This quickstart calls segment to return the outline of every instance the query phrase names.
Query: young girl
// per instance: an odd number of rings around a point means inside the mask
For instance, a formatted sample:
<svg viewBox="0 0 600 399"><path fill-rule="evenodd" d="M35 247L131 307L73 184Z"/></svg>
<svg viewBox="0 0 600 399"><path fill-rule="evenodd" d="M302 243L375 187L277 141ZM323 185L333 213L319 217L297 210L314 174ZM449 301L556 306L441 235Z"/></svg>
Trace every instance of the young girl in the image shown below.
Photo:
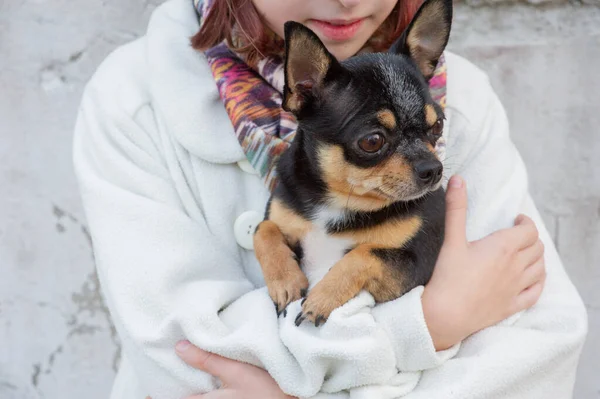
<svg viewBox="0 0 600 399"><path fill-rule="evenodd" d="M292 317L277 317L252 249L252 234L277 178L272 167L293 138L295 122L281 110L283 22L293 19L311 28L340 61L363 51L384 51L405 29L421 2L414 0L222 0L195 3L191 0L169 0L155 11L145 36L115 51L99 69L85 90L75 133L74 160L94 246L99 279L123 346L123 357L111 398L168 398L208 392L207 398L276 398L285 396L336 398L570 398L578 359L586 331L586 316L582 302L563 269L552 242L529 195L525 167L509 137L506 115L485 74L464 59L447 51L440 60L430 84L433 96L445 110L446 124L438 153L445 163L445 176L457 175L447 185L447 235L431 281L396 300L375 306L368 295L361 295L333 313L325 326L294 325ZM238 377L218 379L185 365L172 348L183 339L204 350L239 362ZM211 368L197 358L204 353L190 345L180 354L190 363L223 378L228 373L211 360ZM295 316L300 303L294 302L288 311ZM266 373L243 363L262 367ZM469 187L468 215L466 192Z"/></svg>

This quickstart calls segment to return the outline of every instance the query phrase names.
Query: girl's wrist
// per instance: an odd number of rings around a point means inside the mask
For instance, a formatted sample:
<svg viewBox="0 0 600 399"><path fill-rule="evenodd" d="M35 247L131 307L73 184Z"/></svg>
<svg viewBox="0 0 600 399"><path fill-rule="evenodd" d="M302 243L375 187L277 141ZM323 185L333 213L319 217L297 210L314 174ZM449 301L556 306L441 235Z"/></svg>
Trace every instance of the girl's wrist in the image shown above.
<svg viewBox="0 0 600 399"><path fill-rule="evenodd" d="M448 349L457 344L468 335L461 332L457 327L464 325L461 321L462 318L454 311L457 308L452 306L449 302L432 292L430 287L426 285L421 298L425 321L434 345L436 351L440 351Z"/></svg>

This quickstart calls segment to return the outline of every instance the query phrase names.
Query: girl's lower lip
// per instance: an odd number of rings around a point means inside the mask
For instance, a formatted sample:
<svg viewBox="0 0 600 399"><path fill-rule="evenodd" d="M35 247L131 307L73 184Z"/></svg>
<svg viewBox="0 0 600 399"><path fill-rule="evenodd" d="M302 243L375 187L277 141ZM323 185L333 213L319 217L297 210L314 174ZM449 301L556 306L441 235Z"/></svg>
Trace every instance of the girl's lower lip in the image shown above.
<svg viewBox="0 0 600 399"><path fill-rule="evenodd" d="M351 39L356 33L362 24L365 19L360 19L347 24L336 24L330 23L326 21L316 20L311 20L328 39L335 41L343 41Z"/></svg>

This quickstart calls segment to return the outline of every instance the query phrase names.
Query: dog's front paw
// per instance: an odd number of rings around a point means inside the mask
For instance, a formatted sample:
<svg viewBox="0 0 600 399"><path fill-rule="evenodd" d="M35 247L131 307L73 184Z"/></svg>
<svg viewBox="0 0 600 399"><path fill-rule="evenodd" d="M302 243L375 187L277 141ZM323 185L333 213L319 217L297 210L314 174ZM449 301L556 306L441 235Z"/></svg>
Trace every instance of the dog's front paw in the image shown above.
<svg viewBox="0 0 600 399"><path fill-rule="evenodd" d="M315 324L316 328L327 321L332 311L344 304L336 299L335 292L328 289L327 285L321 282L312 289L302 303L302 311L297 316L295 322L296 326L299 326L304 320L308 320Z"/></svg>
<svg viewBox="0 0 600 399"><path fill-rule="evenodd" d="M306 296L309 284L308 279L300 269L294 259L289 259L290 264L281 268L282 273L278 274L274 279L267 281L267 285L269 294L274 303L278 317L282 312L285 317L287 313L286 308L289 304Z"/></svg>

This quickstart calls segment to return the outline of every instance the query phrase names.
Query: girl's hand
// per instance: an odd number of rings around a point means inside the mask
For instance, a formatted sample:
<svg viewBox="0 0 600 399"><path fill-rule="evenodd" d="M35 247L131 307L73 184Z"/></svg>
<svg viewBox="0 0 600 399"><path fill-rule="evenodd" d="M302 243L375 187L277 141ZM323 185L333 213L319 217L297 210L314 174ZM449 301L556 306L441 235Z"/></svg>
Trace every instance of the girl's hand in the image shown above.
<svg viewBox="0 0 600 399"><path fill-rule="evenodd" d="M205 394L192 396L186 399L295 399L283 393L275 381L265 370L245 363L239 362L206 352L196 347L187 341L181 341L176 347L177 354L189 365L221 379L222 388Z"/></svg>
<svg viewBox="0 0 600 399"><path fill-rule="evenodd" d="M545 280L544 247L538 236L537 228L531 219L523 215L517 217L514 227L498 231L480 240L469 243L466 239L466 224L467 194L464 182L459 176L453 176L449 183L446 195L447 206L445 239L431 280L425 287L422 297L424 316L436 350L447 349L475 332L495 324L518 312L534 305L541 294Z"/></svg>

